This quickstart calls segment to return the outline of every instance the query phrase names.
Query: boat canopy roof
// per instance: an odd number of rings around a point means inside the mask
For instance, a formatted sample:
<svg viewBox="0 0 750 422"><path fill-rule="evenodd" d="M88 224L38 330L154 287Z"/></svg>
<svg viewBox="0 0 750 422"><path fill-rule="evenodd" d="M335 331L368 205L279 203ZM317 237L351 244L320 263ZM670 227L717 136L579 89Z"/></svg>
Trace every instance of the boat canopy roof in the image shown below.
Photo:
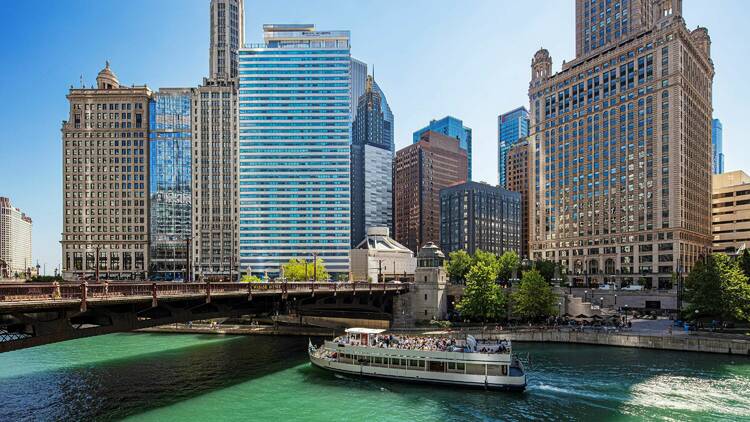
<svg viewBox="0 0 750 422"><path fill-rule="evenodd" d="M344 331L349 334L379 334L387 330L381 329L361 328L349 328Z"/></svg>

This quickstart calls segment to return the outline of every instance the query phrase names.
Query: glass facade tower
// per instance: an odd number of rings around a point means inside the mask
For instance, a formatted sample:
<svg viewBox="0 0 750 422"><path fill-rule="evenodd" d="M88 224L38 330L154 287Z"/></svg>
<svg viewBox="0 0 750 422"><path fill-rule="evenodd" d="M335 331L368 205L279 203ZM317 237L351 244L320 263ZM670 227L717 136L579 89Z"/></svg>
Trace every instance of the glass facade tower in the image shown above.
<svg viewBox="0 0 750 422"><path fill-rule="evenodd" d="M413 143L415 144L419 142L423 134L429 131L437 132L458 139L460 148L466 151L468 159L468 176L469 182L472 178L472 129L465 126L461 120L451 116L447 116L439 120L431 120L429 125L413 133Z"/></svg>
<svg viewBox="0 0 750 422"><path fill-rule="evenodd" d="M315 31L314 25L264 25L264 43L252 45L240 50L239 122L240 138L239 171L240 265L242 270L257 274L279 274L281 265L291 259L312 259L314 254L323 259L329 273L346 273L349 269L350 227L350 205L351 57L348 31Z"/></svg>
<svg viewBox="0 0 750 422"><path fill-rule="evenodd" d="M506 187L506 182L507 152L516 142L527 137L529 130L529 114L526 108L522 106L513 110L498 116L498 178L500 187Z"/></svg>
<svg viewBox="0 0 750 422"><path fill-rule="evenodd" d="M718 119L712 119L712 170L713 174L720 174L724 173L724 165L723 142L723 129L721 121Z"/></svg>
<svg viewBox="0 0 750 422"><path fill-rule="evenodd" d="M150 163L149 181L150 193L150 253L151 257L149 271L151 279L171 281L183 278L187 261L187 240L191 234L191 90L179 88L162 89L153 95L150 105L150 126L149 141Z"/></svg>
<svg viewBox="0 0 750 422"><path fill-rule="evenodd" d="M352 128L351 167L351 191L352 198L351 207L352 247L357 245L365 238L368 227L392 227L392 168L394 145L386 135L386 125L380 94L374 88L374 82L371 76L367 76L365 93L359 98L356 116Z"/></svg>

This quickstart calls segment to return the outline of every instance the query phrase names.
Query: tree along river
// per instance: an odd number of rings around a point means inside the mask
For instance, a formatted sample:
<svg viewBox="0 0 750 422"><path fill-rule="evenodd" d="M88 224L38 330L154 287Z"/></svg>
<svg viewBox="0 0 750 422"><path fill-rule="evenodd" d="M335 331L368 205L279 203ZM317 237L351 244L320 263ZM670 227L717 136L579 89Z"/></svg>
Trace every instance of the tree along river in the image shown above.
<svg viewBox="0 0 750 422"><path fill-rule="evenodd" d="M746 357L578 345L515 343L515 351L524 358L530 353L528 390L521 394L415 385L335 375L310 366L306 356L307 338L129 333L88 338L0 354L0 421L45 420L79 421L128 419L142 421L232 420L241 421L328 421L565 420L701 420L750 421L750 358Z"/></svg>

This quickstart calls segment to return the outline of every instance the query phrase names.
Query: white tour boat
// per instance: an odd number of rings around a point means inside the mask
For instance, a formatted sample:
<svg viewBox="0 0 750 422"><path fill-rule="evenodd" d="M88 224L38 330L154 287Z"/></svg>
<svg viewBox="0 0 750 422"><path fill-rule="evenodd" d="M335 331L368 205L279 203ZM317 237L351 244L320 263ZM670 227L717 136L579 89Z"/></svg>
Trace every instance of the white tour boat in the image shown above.
<svg viewBox="0 0 750 422"><path fill-rule="evenodd" d="M321 368L341 373L398 380L508 390L524 390L526 386L526 375L522 364L511 352L510 340L477 341L471 334L464 339L442 337L383 334L385 330L361 328L346 329L346 334L317 347L309 342L309 356L312 364Z"/></svg>

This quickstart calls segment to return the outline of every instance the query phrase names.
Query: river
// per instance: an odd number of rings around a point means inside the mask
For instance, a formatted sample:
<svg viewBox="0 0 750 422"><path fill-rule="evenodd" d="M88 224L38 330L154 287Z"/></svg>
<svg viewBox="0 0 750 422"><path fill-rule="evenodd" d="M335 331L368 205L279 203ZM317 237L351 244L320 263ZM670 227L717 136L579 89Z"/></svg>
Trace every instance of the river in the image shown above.
<svg viewBox="0 0 750 422"><path fill-rule="evenodd" d="M48 420L71 421L117 420L150 421L406 421L589 420L750 421L750 358L744 357L579 345L515 344L517 354L531 356L528 390L522 394L432 387L346 377L313 368L306 362L306 338L129 333L88 338L0 354L0 421Z"/></svg>

